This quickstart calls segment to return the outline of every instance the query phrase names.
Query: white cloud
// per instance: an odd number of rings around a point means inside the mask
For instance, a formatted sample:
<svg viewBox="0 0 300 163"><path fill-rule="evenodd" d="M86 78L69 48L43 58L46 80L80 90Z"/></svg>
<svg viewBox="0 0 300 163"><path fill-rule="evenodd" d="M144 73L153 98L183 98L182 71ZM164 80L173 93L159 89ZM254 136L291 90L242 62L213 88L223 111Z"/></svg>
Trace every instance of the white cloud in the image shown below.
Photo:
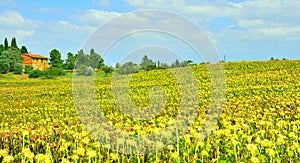
<svg viewBox="0 0 300 163"><path fill-rule="evenodd" d="M67 34L75 35L79 33L84 33L89 34L98 28L86 25L81 26L75 25L69 22L65 21L59 21L53 24L56 24L52 27L51 28L52 31L61 32Z"/></svg>
<svg viewBox="0 0 300 163"><path fill-rule="evenodd" d="M292 40L300 40L300 35L299 37L300 30L300 26L286 26L284 27L265 28L261 28L257 30L260 33L266 36L273 36L277 37L284 38Z"/></svg>
<svg viewBox="0 0 300 163"><path fill-rule="evenodd" d="M229 28L227 28L218 33L209 32L210 37L217 40L234 40L238 42L259 41L291 41L300 40L300 34L299 36L300 30L300 26L282 26L278 27L262 27L256 28L236 29L235 27Z"/></svg>
<svg viewBox="0 0 300 163"><path fill-rule="evenodd" d="M222 32L216 35L221 35L228 38L231 36L225 34L227 33L236 34L248 39L265 39L265 37L275 36L282 37L285 39L300 37L299 33L294 32L298 31L300 12L300 0L246 0L239 2L232 2L228 0L201 1L175 0L157 0L153 1L139 0L127 0L128 3L139 8L149 8L168 9L189 18L193 21L200 23L201 26L206 26L212 20L216 18L230 18L237 21L236 27L241 27L242 29L225 28L221 30Z"/></svg>
<svg viewBox="0 0 300 163"><path fill-rule="evenodd" d="M300 2L300 1L296 0L246 0L246 1L235 3L234 2L228 3L229 7L231 6L232 10L232 12L230 16L235 18L254 19L260 18L271 22L282 21L292 21L291 17L296 17L300 16L299 10Z"/></svg>
<svg viewBox="0 0 300 163"><path fill-rule="evenodd" d="M266 26L264 25L268 24L261 19L259 19L249 20L242 19L238 21L238 25L241 27L246 28L257 27Z"/></svg>
<svg viewBox="0 0 300 163"><path fill-rule="evenodd" d="M192 18L198 17L199 18L212 19L218 17L228 17L238 19L266 19L275 20L281 18L287 18L289 21L291 16L300 16L299 8L300 4L300 0L245 0L241 2L232 2L228 0L200 1L178 0L156 0L152 1L140 0L126 0L131 5L137 7L141 9L145 8L168 9L188 16Z"/></svg>
<svg viewBox="0 0 300 163"><path fill-rule="evenodd" d="M73 24L67 21L58 21L47 25L48 26L44 26L42 30L44 31L48 31L49 34L51 34L47 37L52 38L55 40L60 39L62 39L72 41L72 42L80 38L86 37L98 28L86 25L83 25L81 26ZM83 39L82 41L84 41ZM60 37L57 37L58 36Z"/></svg>
<svg viewBox="0 0 300 163"><path fill-rule="evenodd" d="M151 8L160 9L164 9L184 16L190 19L206 29L209 36L215 43L224 44L224 42L232 44L241 42L246 42L250 44L257 42L257 40L263 41L290 40L300 40L300 23L299 19L300 15L300 0L246 0L239 2L231 2L227 0L154 0L150 1L146 0L125 0L131 5L140 9L147 9ZM41 51L48 52L53 47L67 50L75 52L93 31L102 24L113 18L119 17L122 13L92 9L76 11L73 15L69 15L72 21L66 20L47 23L37 20L30 20L20 14L19 12L10 10L0 13L0 33L5 36L10 37L18 36L18 41L27 45L34 51L39 48L44 47ZM128 25L136 26L136 28L147 26L149 20L143 17L138 17L134 15L130 15L133 23ZM224 26L221 30L214 30L210 27L218 25L218 21L226 21L227 19L234 20L232 24ZM165 23L166 26L180 30L177 25L181 23L170 20L165 22L161 21L156 23ZM42 8L38 11L49 13L65 12L57 8ZM109 0L93 0L97 5L106 6L112 5ZM129 27L107 29L108 36L111 33L119 33ZM15 5L13 0L0 0L0 5ZM114 22L117 27L125 23L121 21ZM217 18L222 18L216 20L215 24L211 23ZM201 36L193 35L191 36L201 38ZM218 31L218 33L211 32L210 29L213 31ZM74 20L78 22L73 23Z"/></svg>
<svg viewBox="0 0 300 163"><path fill-rule="evenodd" d="M16 11L11 10L7 10L1 15L0 13L0 25L3 26L13 29L16 28L28 28L33 29L38 28L41 24L41 22L39 21L35 21L23 18L23 16L19 13Z"/></svg>
<svg viewBox="0 0 300 163"><path fill-rule="evenodd" d="M10 6L15 5L15 2L12 0L1 0L0 2L0 6Z"/></svg>
<svg viewBox="0 0 300 163"><path fill-rule="evenodd" d="M58 8L40 8L40 10L39 8L40 12L54 14L58 14L62 13L62 10Z"/></svg>
<svg viewBox="0 0 300 163"><path fill-rule="evenodd" d="M7 10L0 14L0 22L1 28L0 34L6 37L18 37L18 40L21 41L26 37L32 37L36 34L36 30L39 29L42 24L42 22L41 21L37 21L31 20L24 18L21 14L16 11L11 10Z"/></svg>
<svg viewBox="0 0 300 163"><path fill-rule="evenodd" d="M24 20L23 18L19 13L15 11L8 10L4 12L3 15L0 15L0 24L4 26L20 26L23 22L24 24Z"/></svg>
<svg viewBox="0 0 300 163"><path fill-rule="evenodd" d="M127 0L128 3L134 6L137 6L143 8L162 8L167 6L167 4L170 5L175 1L173 0L150 0L152 1L146 0Z"/></svg>
<svg viewBox="0 0 300 163"><path fill-rule="evenodd" d="M60 49L65 53L68 51L72 51L76 52L80 47L81 45L89 35L92 32L97 29L95 27L84 25L79 26L66 21L46 22L38 20L31 20L26 18L16 11L9 10L0 14L0 30L1 35L8 38L17 37L18 45L26 45L32 52L46 55L51 49L56 48ZM47 9L46 9L45 12L52 11Z"/></svg>
<svg viewBox="0 0 300 163"><path fill-rule="evenodd" d="M97 26L98 26L107 21L111 19L120 15L122 14L116 12L102 11L104 10L89 9L89 10L82 12L78 14L72 16L72 18L86 25Z"/></svg>
<svg viewBox="0 0 300 163"><path fill-rule="evenodd" d="M289 26L289 24L285 23L272 22L263 20L264 19L255 19L249 20L245 19L241 19L239 20L238 21L238 26L242 27L243 28L259 28L274 27L285 26Z"/></svg>
<svg viewBox="0 0 300 163"><path fill-rule="evenodd" d="M242 20L238 20L238 26L244 28L239 30L244 32L244 34L239 37L243 37L248 34L247 38L252 40L253 39L272 39L293 40L300 40L300 25L297 25L292 23L288 23L264 21L265 20L259 19L250 20L240 19Z"/></svg>
<svg viewBox="0 0 300 163"><path fill-rule="evenodd" d="M17 37L18 36L24 37L25 35L25 37L32 36L36 33L35 32L34 30L17 30L16 35L17 33Z"/></svg>
<svg viewBox="0 0 300 163"><path fill-rule="evenodd" d="M237 2L229 2L228 4L234 7L239 8L256 8L254 9L263 8L276 9L280 7L284 7L286 3L287 5L288 3L286 2L296 2L293 0L271 0L245 0L247 1Z"/></svg>
<svg viewBox="0 0 300 163"><path fill-rule="evenodd" d="M111 5L112 4L108 1L110 0L93 0L93 1L101 6L106 6L107 7Z"/></svg>

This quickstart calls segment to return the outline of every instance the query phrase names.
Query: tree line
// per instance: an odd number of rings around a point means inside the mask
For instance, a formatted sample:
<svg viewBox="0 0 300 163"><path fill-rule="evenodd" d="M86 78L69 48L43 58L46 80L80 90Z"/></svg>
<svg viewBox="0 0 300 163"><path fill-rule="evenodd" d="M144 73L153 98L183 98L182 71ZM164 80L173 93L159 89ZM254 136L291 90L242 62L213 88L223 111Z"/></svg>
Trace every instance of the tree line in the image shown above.
<svg viewBox="0 0 300 163"><path fill-rule="evenodd" d="M77 75L84 75L88 76L93 74L94 71L99 70L103 70L106 74L107 75L113 71L113 69L111 66L107 66L104 62L103 58L100 54L96 53L94 49L91 49L89 54L85 53L81 48L74 56L74 54L70 52L67 54L67 58L62 66L67 70L71 70L75 69ZM50 52L50 65L56 65L56 64L60 65L63 61L59 59L59 56L57 51L54 50Z"/></svg>
<svg viewBox="0 0 300 163"><path fill-rule="evenodd" d="M49 62L50 68L44 71L35 70L33 66L26 65L24 69L22 63L24 59L21 54L25 53L29 53L26 46L18 47L16 38L13 36L10 45L7 38L5 38L3 44L0 44L0 73L5 74L11 72L15 74L20 74L24 73L29 74L29 77L37 78L43 76L46 78L53 78L57 76L64 75L66 70L71 70L76 69L77 75L91 75L96 70L103 70L107 74L111 73L114 69L104 64L104 60L100 54L96 53L94 49L91 49L89 54L84 53L82 49L76 54L69 52L67 55L67 59L63 60L62 55L60 51L56 49L51 50L49 54L50 55Z"/></svg>
<svg viewBox="0 0 300 163"><path fill-rule="evenodd" d="M10 72L12 72L16 74L20 74L24 73L29 74L29 77L37 78L42 76L46 78L53 78L57 76L65 75L65 71L67 70L71 71L75 70L77 75L84 75L88 76L93 74L97 70L102 70L107 75L111 73L115 70L120 74L127 74L136 73L142 71L147 71L159 69L164 69L181 67L185 67L195 65L192 60L188 60L180 62L177 58L173 64L163 63L159 61L155 62L146 55L142 58L142 62L138 64L131 62L127 62L123 64L118 63L115 65L115 69L111 66L106 65L102 56L93 49L91 49L89 53L85 53L83 50L79 50L75 55L71 52L67 53L67 57L64 61L62 58L62 55L60 51L56 49L51 50L49 54L49 62L50 68L44 71L36 70L31 66L26 66L23 70L23 57L20 55L24 53L29 53L26 46L18 47L17 42L15 36L11 41L10 46L7 38L4 39L4 43L0 45L0 73L4 74Z"/></svg>
<svg viewBox="0 0 300 163"><path fill-rule="evenodd" d="M77 75L83 75L88 76L93 75L93 73L97 70L102 70L107 74L112 72L114 68L108 66L104 64L104 60L100 54L96 53L94 49L90 49L90 53L86 53L82 50L79 50L76 55L70 52L67 53L67 59L63 60L62 55L60 51L56 49L54 49L50 51L49 65L52 66L47 70L49 76L45 78L52 78L56 76L60 76L65 74L64 70L75 71ZM38 72L36 76L43 76L42 72Z"/></svg>
<svg viewBox="0 0 300 163"><path fill-rule="evenodd" d="M130 62L126 62L123 64L117 63L115 67L116 67L116 72L120 74L127 74L136 73L142 71L148 71L160 69L177 68L181 67L185 67L195 65L192 60L186 60L181 62L177 59L172 63L171 64L163 63L159 61L155 62L146 55L144 55L142 59L141 63L137 64L129 61Z"/></svg>

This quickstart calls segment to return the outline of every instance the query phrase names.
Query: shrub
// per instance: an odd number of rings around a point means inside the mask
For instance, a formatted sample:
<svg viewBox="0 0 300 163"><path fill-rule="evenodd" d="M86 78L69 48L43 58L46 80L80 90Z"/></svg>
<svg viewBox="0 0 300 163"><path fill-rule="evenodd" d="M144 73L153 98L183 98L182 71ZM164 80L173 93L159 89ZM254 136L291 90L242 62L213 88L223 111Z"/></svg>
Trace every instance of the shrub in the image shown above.
<svg viewBox="0 0 300 163"><path fill-rule="evenodd" d="M78 69L77 70L77 75L85 75L85 70L86 72L87 66L85 65L80 65Z"/></svg>
<svg viewBox="0 0 300 163"><path fill-rule="evenodd" d="M58 70L55 68L51 68L53 67L49 68L49 69L45 71L43 77L44 75L44 78L48 79L52 79L58 76Z"/></svg>
<svg viewBox="0 0 300 163"><path fill-rule="evenodd" d="M22 73L23 68L22 64L18 63L20 64L15 64L14 66L14 70L13 73L15 74L19 74L20 76L23 72Z"/></svg>
<svg viewBox="0 0 300 163"><path fill-rule="evenodd" d="M94 71L95 70L91 67L89 67L85 65L80 65L78 69L77 70L77 75L82 75L89 76L93 75Z"/></svg>
<svg viewBox="0 0 300 163"><path fill-rule="evenodd" d="M160 66L159 65L156 69L160 70L165 69L167 68Z"/></svg>
<svg viewBox="0 0 300 163"><path fill-rule="evenodd" d="M156 66L154 65L150 65L146 66L145 70L148 71L150 71L156 69Z"/></svg>
<svg viewBox="0 0 300 163"><path fill-rule="evenodd" d="M58 76L65 76L66 74L66 72L62 69L58 69Z"/></svg>
<svg viewBox="0 0 300 163"><path fill-rule="evenodd" d="M0 73L5 74L10 70L10 64L8 60L6 59L1 59L0 62Z"/></svg>
<svg viewBox="0 0 300 163"><path fill-rule="evenodd" d="M92 76L94 72L93 68L91 67L87 67L85 71L85 76Z"/></svg>
<svg viewBox="0 0 300 163"><path fill-rule="evenodd" d="M30 78L38 78L44 75L42 71L38 70L34 70L30 72L29 77Z"/></svg>
<svg viewBox="0 0 300 163"><path fill-rule="evenodd" d="M58 76L63 76L67 73L65 71L59 68L55 67L52 67L50 68L44 72L44 77L48 79L52 79L57 77Z"/></svg>
<svg viewBox="0 0 300 163"><path fill-rule="evenodd" d="M57 77L58 76L62 76L66 74L63 70L55 67L52 67L44 71L36 70L32 70L29 75L30 78L35 78L42 77L46 79L53 79Z"/></svg>
<svg viewBox="0 0 300 163"><path fill-rule="evenodd" d="M29 65L26 65L25 68L25 72L23 73L28 74L30 74L31 71L34 70L34 67Z"/></svg>
<svg viewBox="0 0 300 163"><path fill-rule="evenodd" d="M44 78L47 79L54 79L56 76L57 78L57 76L48 71L45 71L43 75Z"/></svg>

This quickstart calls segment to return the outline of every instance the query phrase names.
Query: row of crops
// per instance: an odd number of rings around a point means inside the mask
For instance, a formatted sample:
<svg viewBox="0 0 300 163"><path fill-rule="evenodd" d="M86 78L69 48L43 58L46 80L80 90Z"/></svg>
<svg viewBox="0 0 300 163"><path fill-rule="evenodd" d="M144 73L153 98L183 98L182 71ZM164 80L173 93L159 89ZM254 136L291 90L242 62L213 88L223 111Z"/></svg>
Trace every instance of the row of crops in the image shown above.
<svg viewBox="0 0 300 163"><path fill-rule="evenodd" d="M72 89L72 79L65 77L52 80L34 79L15 80L11 79L0 79L0 162L300 162L300 74L300 61L266 61L264 62L250 62L224 63L226 78L226 100L217 124L212 128L212 132L205 137L199 135L203 128L203 124L208 120L206 116L210 108L212 91L210 75L205 65L192 67L193 74L198 81L197 85L200 90L195 94L199 97L197 105L191 103L187 104L197 111L197 116L188 128L182 135L169 138L173 139L154 144L152 150L142 154L130 148L131 152L123 153L129 149L124 145L128 140L120 138L115 139L104 137L106 141L100 141L90 132L90 128L94 127L93 131L104 126L100 123L89 126L81 124L82 117L77 116L79 112L75 109L76 103ZM183 88L171 72L167 70L156 70L131 75L128 93L133 105L143 109L152 106L157 106L160 112L151 117L151 112L143 112L148 119L142 120L132 117L135 113L130 112L126 114L121 111L131 110L131 105L122 105L126 98L122 99L119 106L114 100L113 87L117 90L123 87L122 83L111 84L112 78L96 78L95 86L96 99L101 110L111 126L130 135L141 136L159 133L174 122L183 101L182 96ZM160 96L153 101L148 97L153 87L159 87L163 90L164 96ZM86 108L85 118L92 121L97 119L98 110L90 110ZM172 69L174 73L182 71L179 69Z"/></svg>

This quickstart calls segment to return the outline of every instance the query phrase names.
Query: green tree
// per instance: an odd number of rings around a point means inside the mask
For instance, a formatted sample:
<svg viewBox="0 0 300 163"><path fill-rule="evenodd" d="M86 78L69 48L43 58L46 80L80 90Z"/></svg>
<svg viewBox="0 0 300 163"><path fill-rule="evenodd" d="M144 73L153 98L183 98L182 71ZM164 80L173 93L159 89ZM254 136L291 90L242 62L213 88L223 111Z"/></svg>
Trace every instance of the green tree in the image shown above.
<svg viewBox="0 0 300 163"><path fill-rule="evenodd" d="M16 39L17 38L13 37L11 43L11 47L18 48Z"/></svg>
<svg viewBox="0 0 300 163"><path fill-rule="evenodd" d="M156 65L149 65L143 70L149 71L153 70L157 68Z"/></svg>
<svg viewBox="0 0 300 163"><path fill-rule="evenodd" d="M67 59L65 61L65 69L71 70L74 69L76 60L76 56L74 56L70 51L67 55Z"/></svg>
<svg viewBox="0 0 300 163"><path fill-rule="evenodd" d="M90 66L89 65L89 59L90 61L89 55L85 54L83 50L81 48L80 52L79 50L76 56L76 68L78 68L82 65Z"/></svg>
<svg viewBox="0 0 300 163"><path fill-rule="evenodd" d="M154 63L151 59L150 60L146 54L142 59L142 63L141 61L140 65L142 69L142 70L146 70L147 71L152 70L156 68L155 61Z"/></svg>
<svg viewBox="0 0 300 163"><path fill-rule="evenodd" d="M187 60L183 61L179 63L179 67L185 67L193 65L193 61L191 60ZM176 66L176 63L175 64ZM178 63L177 62L177 64L178 64Z"/></svg>
<svg viewBox="0 0 300 163"><path fill-rule="evenodd" d="M137 73L139 70L139 66L136 64L132 62L127 62L123 64L117 69L116 68L116 72L119 74L126 74Z"/></svg>
<svg viewBox="0 0 300 163"><path fill-rule="evenodd" d="M105 60L101 57L98 64L97 68L99 69L103 69L104 65L105 67L104 61Z"/></svg>
<svg viewBox="0 0 300 163"><path fill-rule="evenodd" d="M4 53L4 49L5 50L3 45L1 43L0 46L0 56L3 51Z"/></svg>
<svg viewBox="0 0 300 163"><path fill-rule="evenodd" d="M107 77L109 73L110 75L114 70L112 66L107 67L109 66L105 66L104 65L103 70Z"/></svg>
<svg viewBox="0 0 300 163"><path fill-rule="evenodd" d="M186 61L182 61L184 62L180 62L179 67L185 67L189 66L188 62Z"/></svg>
<svg viewBox="0 0 300 163"><path fill-rule="evenodd" d="M120 66L120 63L116 63L115 68L116 66L116 69L120 68L121 64Z"/></svg>
<svg viewBox="0 0 300 163"><path fill-rule="evenodd" d="M180 67L180 63L178 59L176 59L174 63L171 64L172 69L173 68L177 68Z"/></svg>
<svg viewBox="0 0 300 163"><path fill-rule="evenodd" d="M14 47L9 47L8 50L3 51L1 54L0 60L7 59L10 66L9 72L10 71L15 71L13 70L17 67L14 65L19 64L21 64L23 61L23 57L19 54L21 54L20 50Z"/></svg>
<svg viewBox="0 0 300 163"><path fill-rule="evenodd" d="M94 69L99 68L97 67L101 67L101 69L103 65L99 66L100 63L101 65L104 61L101 56L94 51L94 49L91 49L90 56L89 55L90 61L90 66ZM102 63L100 62L101 60L102 62Z"/></svg>
<svg viewBox="0 0 300 163"><path fill-rule="evenodd" d="M171 67L169 64L165 63L161 63L160 66L166 69Z"/></svg>
<svg viewBox="0 0 300 163"><path fill-rule="evenodd" d="M5 38L4 43L4 50L8 50L9 47L7 38Z"/></svg>
<svg viewBox="0 0 300 163"><path fill-rule="evenodd" d="M21 53L24 54L24 53L28 54L28 50L27 50L26 46L22 46L21 49Z"/></svg>
<svg viewBox="0 0 300 163"><path fill-rule="evenodd" d="M52 67L62 68L63 64L63 60L61 58L61 54L57 49L53 49L50 53L50 60L49 58L50 63L49 63L51 66Z"/></svg>
<svg viewBox="0 0 300 163"><path fill-rule="evenodd" d="M180 63L178 59L176 59L175 62L175 67L180 67Z"/></svg>
<svg viewBox="0 0 300 163"><path fill-rule="evenodd" d="M0 73L4 74L8 73L8 72L10 69L10 63L8 59L4 58L1 56L0 57Z"/></svg>
<svg viewBox="0 0 300 163"><path fill-rule="evenodd" d="M90 51L90 55L94 53L96 53L94 49L92 48Z"/></svg>
<svg viewBox="0 0 300 163"><path fill-rule="evenodd" d="M16 74L21 75L23 72L23 65L20 63L14 65L14 69L13 73Z"/></svg>
<svg viewBox="0 0 300 163"><path fill-rule="evenodd" d="M7 51L3 45L1 46L0 47L0 60L1 64L0 69L1 73L6 73L10 71L12 72L16 72L16 74L20 74L20 65L21 65L23 61L23 57L20 55L21 53L19 49L15 47L9 47L8 46ZM6 41L4 42L7 42L7 39L5 39Z"/></svg>
<svg viewBox="0 0 300 163"><path fill-rule="evenodd" d="M0 44L0 56L1 54L4 50L5 50L3 44Z"/></svg>
<svg viewBox="0 0 300 163"><path fill-rule="evenodd" d="M192 60L188 60L186 61L188 65L189 66L190 66L194 64Z"/></svg>

